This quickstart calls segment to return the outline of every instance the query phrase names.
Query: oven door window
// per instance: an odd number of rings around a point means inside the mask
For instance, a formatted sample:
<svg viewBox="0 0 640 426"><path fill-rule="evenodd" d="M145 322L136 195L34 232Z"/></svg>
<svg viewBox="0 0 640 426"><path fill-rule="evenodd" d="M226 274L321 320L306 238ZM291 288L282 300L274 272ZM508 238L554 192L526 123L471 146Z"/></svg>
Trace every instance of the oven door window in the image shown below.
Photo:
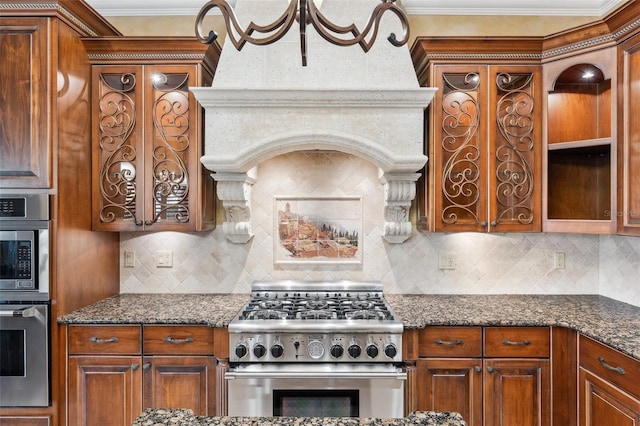
<svg viewBox="0 0 640 426"><path fill-rule="evenodd" d="M306 390L292 389L294 390L273 390L273 416L299 417L359 417L359 390Z"/></svg>
<svg viewBox="0 0 640 426"><path fill-rule="evenodd" d="M0 377L25 377L25 330L0 330Z"/></svg>

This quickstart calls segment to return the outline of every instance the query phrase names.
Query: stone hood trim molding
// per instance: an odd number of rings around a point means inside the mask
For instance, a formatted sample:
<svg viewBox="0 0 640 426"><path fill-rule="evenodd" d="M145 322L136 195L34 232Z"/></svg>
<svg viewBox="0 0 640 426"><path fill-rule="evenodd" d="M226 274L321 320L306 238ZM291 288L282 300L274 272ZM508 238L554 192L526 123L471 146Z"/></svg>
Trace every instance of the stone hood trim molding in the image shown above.
<svg viewBox="0 0 640 426"><path fill-rule="evenodd" d="M412 228L409 218L409 209L416 192L415 183L428 158L424 154L424 111L437 89L419 87L408 46L396 47L385 41L382 36L397 31L399 23L385 16L381 24L381 38L366 55L357 46L340 47L323 40L309 27L308 67L301 67L298 56L298 41L292 33L281 41L265 46L248 46L238 52L231 43L225 42L212 86L191 89L205 111L205 152L201 160L217 182L218 197L222 202L227 217L222 229L228 240L237 243L247 243L251 238L251 188L258 178L256 165L276 156L296 151L323 150L339 151L360 157L376 165L385 196L383 238L390 243L401 243L410 237ZM281 0L238 0L235 11L241 21L271 22L287 3ZM367 17L380 0L324 0L323 13L352 21L354 17Z"/></svg>

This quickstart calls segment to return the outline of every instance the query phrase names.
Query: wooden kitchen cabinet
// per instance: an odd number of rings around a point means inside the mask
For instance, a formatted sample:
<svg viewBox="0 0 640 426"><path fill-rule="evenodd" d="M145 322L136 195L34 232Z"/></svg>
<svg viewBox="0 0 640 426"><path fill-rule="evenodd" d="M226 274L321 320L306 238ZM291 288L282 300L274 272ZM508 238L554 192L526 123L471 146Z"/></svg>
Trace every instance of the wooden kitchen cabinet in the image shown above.
<svg viewBox="0 0 640 426"><path fill-rule="evenodd" d="M517 39L509 43L504 40L425 37L418 39L413 48L412 54L421 84L439 89L429 108L427 128L426 154L429 158L426 181L426 195L423 207L429 230L435 231L528 232L541 230L541 175L542 136L541 68L539 60L524 61L520 59L511 61L486 59L500 54L504 50L517 56L515 51L540 49L539 43Z"/></svg>
<svg viewBox="0 0 640 426"><path fill-rule="evenodd" d="M93 218L92 225L94 230L117 231L199 231L215 228L215 197L214 182L199 161L204 149L203 126L203 111L189 87L210 86L219 54L219 46L202 44L194 38L116 38L85 41L93 66L92 91L93 118L93 148L94 190L92 200Z"/></svg>
<svg viewBox="0 0 640 426"><path fill-rule="evenodd" d="M68 330L69 337L68 360L69 375L68 388L68 426L106 424L115 426L131 424L145 408L190 408L196 415L211 416L216 415L216 359L214 355L214 329L204 326L156 325L69 325Z"/></svg>
<svg viewBox="0 0 640 426"><path fill-rule="evenodd" d="M116 426L129 426L142 411L142 351L141 330L139 326L115 326L111 325L89 326L80 326L70 325L68 329L69 340L68 357L68 426L89 426L101 424Z"/></svg>
<svg viewBox="0 0 640 426"><path fill-rule="evenodd" d="M418 371L418 410L458 411L470 426L493 425L534 426L551 425L551 415L550 368L549 364L550 344L549 329L545 327L428 327L420 331L419 342L419 358L415 365Z"/></svg>
<svg viewBox="0 0 640 426"><path fill-rule="evenodd" d="M618 145L618 207L616 213L618 221L618 230L619 234L640 235L640 172L640 118L638 112L640 108L640 33L623 42L618 48L618 90L620 94L618 98L618 112L617 126L620 137Z"/></svg>
<svg viewBox="0 0 640 426"><path fill-rule="evenodd" d="M609 47L579 54L544 64L544 82L546 94L547 131L545 136L546 144L546 169L543 197L544 212L543 231L611 234L616 232L616 217L613 213L616 200L615 153L617 140L615 127L616 71L616 47Z"/></svg>
<svg viewBox="0 0 640 426"><path fill-rule="evenodd" d="M52 111L48 94L48 76L49 68L47 50L49 41L50 19L41 17L0 17L0 49L3 53L1 75L13 77L0 79L0 91L3 95L0 124L0 145L2 153L0 157L0 188L48 188L52 187L50 130L46 122Z"/></svg>
<svg viewBox="0 0 640 426"><path fill-rule="evenodd" d="M144 408L158 407L173 408L187 408L193 410L196 415L211 416L216 415L215 392L216 360L214 356L214 329L203 326L168 326L146 325L144 329L144 382L143 386Z"/></svg>
<svg viewBox="0 0 640 426"><path fill-rule="evenodd" d="M580 426L640 426L640 363L610 348L584 336L579 335L579 416Z"/></svg>

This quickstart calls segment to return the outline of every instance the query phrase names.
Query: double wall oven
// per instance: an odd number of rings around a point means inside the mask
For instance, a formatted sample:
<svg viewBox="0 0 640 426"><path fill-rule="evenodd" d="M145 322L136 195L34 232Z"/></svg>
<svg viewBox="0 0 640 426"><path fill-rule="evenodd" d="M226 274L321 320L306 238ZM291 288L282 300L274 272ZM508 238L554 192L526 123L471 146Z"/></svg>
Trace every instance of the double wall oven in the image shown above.
<svg viewBox="0 0 640 426"><path fill-rule="evenodd" d="M250 301L229 324L230 352L230 368L225 376L228 382L229 416L371 417L394 418L404 416L404 388L407 373L402 370L402 325L384 300L381 283L341 282L259 282L253 284Z"/></svg>
<svg viewBox="0 0 640 426"><path fill-rule="evenodd" d="M49 308L50 304L49 287L49 196L45 194L1 194L0 199L0 407L34 407L50 405L50 377Z"/></svg>

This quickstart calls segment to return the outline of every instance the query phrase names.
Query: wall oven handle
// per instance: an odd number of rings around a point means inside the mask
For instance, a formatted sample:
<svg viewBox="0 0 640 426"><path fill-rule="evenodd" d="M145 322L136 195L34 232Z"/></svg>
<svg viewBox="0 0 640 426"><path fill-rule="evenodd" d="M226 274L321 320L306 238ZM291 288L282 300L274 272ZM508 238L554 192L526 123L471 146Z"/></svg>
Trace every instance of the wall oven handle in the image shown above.
<svg viewBox="0 0 640 426"><path fill-rule="evenodd" d="M37 317L41 317L40 311L34 305L29 307L23 308L15 310L4 310L0 311L0 317L31 318Z"/></svg>

